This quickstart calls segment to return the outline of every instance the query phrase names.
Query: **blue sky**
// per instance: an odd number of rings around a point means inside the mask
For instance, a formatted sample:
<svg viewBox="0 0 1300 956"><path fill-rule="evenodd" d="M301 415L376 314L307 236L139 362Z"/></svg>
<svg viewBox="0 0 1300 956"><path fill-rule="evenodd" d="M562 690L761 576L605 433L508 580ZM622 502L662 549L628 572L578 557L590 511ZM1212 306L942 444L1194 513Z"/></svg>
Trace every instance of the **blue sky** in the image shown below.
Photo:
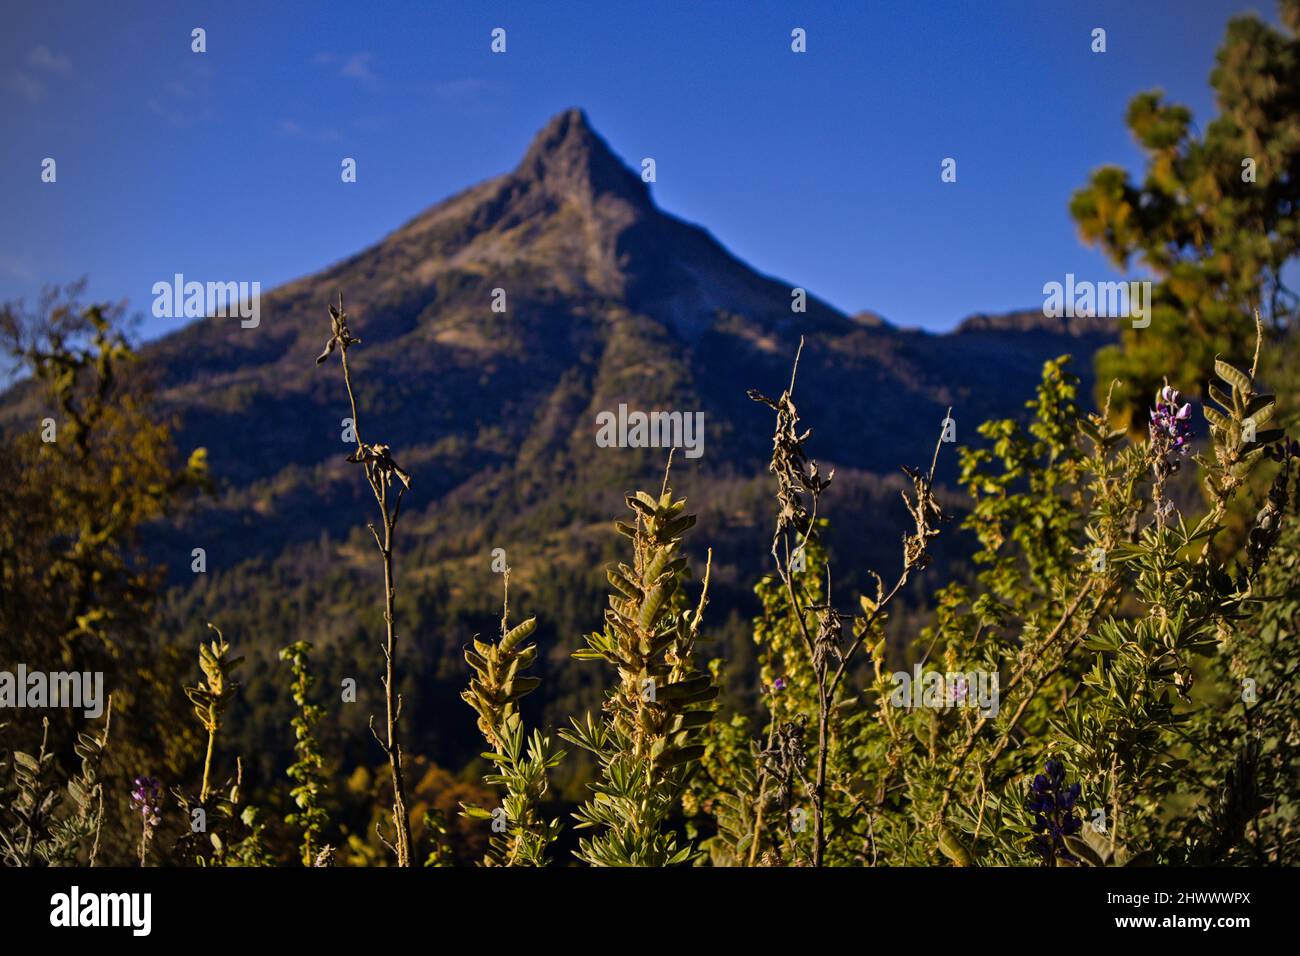
<svg viewBox="0 0 1300 956"><path fill-rule="evenodd" d="M452 192L512 168L547 117L576 104L626 161L657 160L656 202L703 227L758 270L801 285L846 311L872 310L899 324L944 330L971 313L1040 305L1043 284L1071 272L1098 280L1116 275L1099 254L1080 245L1068 214L1068 196L1102 162L1137 166L1139 156L1122 121L1132 94L1159 85L1204 121L1213 109L1208 77L1228 17L1257 9L1274 21L1272 4L1217 0L762 3L728 2L223 3L215 13L190 2L10 4L0 45L0 222L0 300L32 295L44 284L88 275L91 294L148 312L152 284L180 272L192 279L260 281L264 290L350 255ZM507 29L507 53L495 56L488 48L493 27ZM340 182L340 160L357 158L358 183ZM190 52L190 30L206 28L208 53ZM146 318L147 337L170 331L178 321ZM57 159L57 184L39 182L44 157ZM957 158L958 182L940 183L943 158ZM1107 29L1107 53L1089 51L1092 28ZM793 27L807 30L808 53L789 50Z"/></svg>

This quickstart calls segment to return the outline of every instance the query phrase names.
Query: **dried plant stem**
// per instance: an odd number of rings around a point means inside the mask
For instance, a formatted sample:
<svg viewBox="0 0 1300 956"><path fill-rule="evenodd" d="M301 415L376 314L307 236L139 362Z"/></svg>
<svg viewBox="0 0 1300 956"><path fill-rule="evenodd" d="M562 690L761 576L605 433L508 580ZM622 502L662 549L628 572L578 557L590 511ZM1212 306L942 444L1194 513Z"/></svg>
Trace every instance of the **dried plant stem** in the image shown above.
<svg viewBox="0 0 1300 956"><path fill-rule="evenodd" d="M819 659L805 619L805 609L799 598L799 593L794 584L791 566L791 551L787 534L784 543L784 560L779 566L794 617L814 668L818 694L818 761L816 779L810 795L812 800L814 816L814 843L812 857L814 866L821 866L824 846L824 830L823 811L825 784L826 751L828 719L827 690L824 667L818 663Z"/></svg>
<svg viewBox="0 0 1300 956"><path fill-rule="evenodd" d="M904 468L914 483L915 500L902 496L916 524L916 533L904 535L904 566L894 586L885 595L883 583L877 575L877 595L865 621L846 649L841 646L843 626L848 617L834 610L830 578L827 573L825 604L813 605L804 599L794 580L794 556L801 553L815 534L820 496L834 475L821 478L816 462L808 459L802 447L810 432L798 432L799 419L792 397L804 342L801 338L788 389L775 401L751 389L748 396L776 411L777 420L771 471L777 476L780 511L771 549L799 634L808 653L816 686L818 744L815 775L811 785L804 785L813 806L814 832L811 860L814 867L823 865L825 849L825 800L833 705L836 693L851 664L884 609L902 589L912 572L928 565L927 543L939 532L931 523L944 517L933 496L933 482L951 408L935 446L928 474ZM806 613L816 613L819 627L815 638L810 631ZM754 860L759 830L757 823L749 860ZM760 801L766 778L760 776ZM805 508L804 495L810 496L811 504ZM795 534L795 546L791 547L791 532Z"/></svg>
<svg viewBox="0 0 1300 956"><path fill-rule="evenodd" d="M386 711L386 742L384 748L389 758L394 794L393 817L397 840L396 849L399 866L410 866L410 841L408 812L406 807L405 786L400 745L397 740L397 725L401 709L401 697L395 694L394 658L396 645L396 635L394 625L394 600L392 542L393 523L385 520L384 542L380 549L383 557L385 585L385 614L386 630L384 687Z"/></svg>
<svg viewBox="0 0 1300 956"><path fill-rule="evenodd" d="M100 840L103 818L103 790L101 786L97 795L97 801L96 820L92 846L90 852L88 865L92 868L96 866L97 857L99 850Z"/></svg>
<svg viewBox="0 0 1300 956"><path fill-rule="evenodd" d="M384 646L385 669L382 681L385 698L385 734L382 738L375 730L373 716L371 720L371 731L388 757L393 790L392 817L396 843L388 844L395 855L398 867L409 867L411 863L411 840L401 748L398 738L398 723L401 714L402 700L396 689L395 661L397 638L395 627L395 595L393 550L394 532L399 515L405 488L400 489L390 507L389 493L392 483L382 471L366 464L366 475L380 512L383 531L382 537L373 523L368 526L381 557L384 576L384 616L386 631ZM353 431L359 452L366 448L361 438L356 400L347 357L347 347L345 343L340 351L344 380L352 412Z"/></svg>
<svg viewBox="0 0 1300 956"><path fill-rule="evenodd" d="M758 781L756 789L757 795L754 826L747 866L753 867L756 862L758 846L761 841L762 826L766 801L766 792L768 773L766 761L759 760L760 766ZM772 749L775 737L776 723L773 719L769 724L766 752Z"/></svg>

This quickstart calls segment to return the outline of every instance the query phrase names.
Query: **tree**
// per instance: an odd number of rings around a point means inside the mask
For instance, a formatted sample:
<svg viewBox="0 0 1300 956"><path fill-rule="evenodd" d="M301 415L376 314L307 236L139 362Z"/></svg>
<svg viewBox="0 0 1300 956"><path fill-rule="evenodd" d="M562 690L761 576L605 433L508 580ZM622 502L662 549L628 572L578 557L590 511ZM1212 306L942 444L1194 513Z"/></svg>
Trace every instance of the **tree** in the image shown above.
<svg viewBox="0 0 1300 956"><path fill-rule="evenodd" d="M1216 355L1247 355L1254 338L1254 313L1257 309L1276 334L1295 320L1299 300L1283 276L1300 251L1300 17L1300 0L1279 0L1285 33L1250 15L1231 20L1211 77L1219 113L1201 134L1188 107L1168 102L1159 90L1141 93L1130 102L1126 123L1147 156L1146 176L1137 184L1122 167L1107 165L1093 172L1088 185L1074 193L1070 207L1084 241L1100 247L1121 269L1135 261L1154 272L1151 326L1124 329L1121 346L1104 349L1097 357L1099 401L1114 378L1125 384L1115 395L1114 407L1127 413L1133 427L1144 427L1145 407L1166 378L1204 389Z"/></svg>
<svg viewBox="0 0 1300 956"><path fill-rule="evenodd" d="M0 345L28 377L11 390L0 427L0 630L0 660L43 671L103 672L105 693L113 693L114 741L101 777L127 779L142 772L179 773L188 759L188 731L178 730L180 658L154 626L161 571L140 552L140 529L170 512L185 495L206 484L206 457L202 448L178 462L169 426L156 414L146 378L127 339L123 310L104 304L81 306L76 285L47 292L32 311L17 303L0 307ZM81 712L65 708L50 722L48 734L34 721L18 722L6 729L9 744L35 752L46 738L49 754L67 756L86 734Z"/></svg>

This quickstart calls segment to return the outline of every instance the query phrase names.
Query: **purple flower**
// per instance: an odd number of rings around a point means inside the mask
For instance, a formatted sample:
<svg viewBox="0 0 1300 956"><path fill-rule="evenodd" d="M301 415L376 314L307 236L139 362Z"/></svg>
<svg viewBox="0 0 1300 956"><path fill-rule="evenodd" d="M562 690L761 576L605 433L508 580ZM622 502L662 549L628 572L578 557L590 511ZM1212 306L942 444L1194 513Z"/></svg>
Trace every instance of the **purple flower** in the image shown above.
<svg viewBox="0 0 1300 956"><path fill-rule="evenodd" d="M1157 395L1154 409L1150 411L1150 433L1152 442L1164 454L1175 451L1186 457L1191 436L1191 403L1182 403L1180 392L1166 384Z"/></svg>
<svg viewBox="0 0 1300 956"><path fill-rule="evenodd" d="M967 682L964 676L957 676L948 687L948 702L950 706L955 706L967 700L968 688Z"/></svg>
<svg viewBox="0 0 1300 956"><path fill-rule="evenodd" d="M1035 848L1048 860L1058 858L1072 862L1077 859L1066 848L1063 838L1078 833L1082 827L1082 820L1074 814L1074 809L1081 791L1079 783L1065 786L1065 767L1059 760L1049 758L1042 773L1036 775L1031 785L1028 808L1035 816L1033 830L1037 835L1034 839Z"/></svg>
<svg viewBox="0 0 1300 956"><path fill-rule="evenodd" d="M774 692L778 693L785 689L787 685L787 680L783 677L777 677L773 683L773 688Z"/></svg>
<svg viewBox="0 0 1300 956"><path fill-rule="evenodd" d="M160 821L161 806L159 800L160 793L158 780L151 777L136 777L133 782L133 788L131 792L131 802L133 811L139 812L147 829L157 825Z"/></svg>

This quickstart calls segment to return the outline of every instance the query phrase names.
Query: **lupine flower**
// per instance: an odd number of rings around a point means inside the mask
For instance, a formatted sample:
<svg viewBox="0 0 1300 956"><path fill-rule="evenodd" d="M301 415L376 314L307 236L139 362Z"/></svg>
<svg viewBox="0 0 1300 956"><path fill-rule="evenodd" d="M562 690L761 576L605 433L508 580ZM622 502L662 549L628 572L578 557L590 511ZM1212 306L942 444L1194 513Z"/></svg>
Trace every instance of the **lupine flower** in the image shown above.
<svg viewBox="0 0 1300 956"><path fill-rule="evenodd" d="M130 795L132 810L139 813L142 825L139 848L139 860L142 867L147 864L147 853L154 829L160 822L160 792L158 779L150 777L136 777L133 782L133 788Z"/></svg>
<svg viewBox="0 0 1300 956"><path fill-rule="evenodd" d="M1157 395L1154 409L1150 410L1150 432L1152 442L1165 453L1177 451L1181 456L1186 456L1191 435L1191 403L1182 403L1180 392L1166 384Z"/></svg>
<svg viewBox="0 0 1300 956"><path fill-rule="evenodd" d="M1057 759L1048 759L1043 773L1037 774L1032 783L1028 809L1035 814L1034 830L1037 835L1034 841L1035 846L1046 859L1061 858L1072 862L1077 859L1065 848L1064 837L1078 833L1082 827L1082 820L1075 815L1074 808L1081 789L1078 783L1065 787L1065 766Z"/></svg>
<svg viewBox="0 0 1300 956"><path fill-rule="evenodd" d="M146 829L150 829L160 823L159 781L151 777L136 777L133 782L134 786L131 792L131 802L133 810L140 813Z"/></svg>
<svg viewBox="0 0 1300 956"><path fill-rule="evenodd" d="M957 676L948 687L948 702L950 706L955 706L966 701L969 689L966 680L964 676Z"/></svg>

